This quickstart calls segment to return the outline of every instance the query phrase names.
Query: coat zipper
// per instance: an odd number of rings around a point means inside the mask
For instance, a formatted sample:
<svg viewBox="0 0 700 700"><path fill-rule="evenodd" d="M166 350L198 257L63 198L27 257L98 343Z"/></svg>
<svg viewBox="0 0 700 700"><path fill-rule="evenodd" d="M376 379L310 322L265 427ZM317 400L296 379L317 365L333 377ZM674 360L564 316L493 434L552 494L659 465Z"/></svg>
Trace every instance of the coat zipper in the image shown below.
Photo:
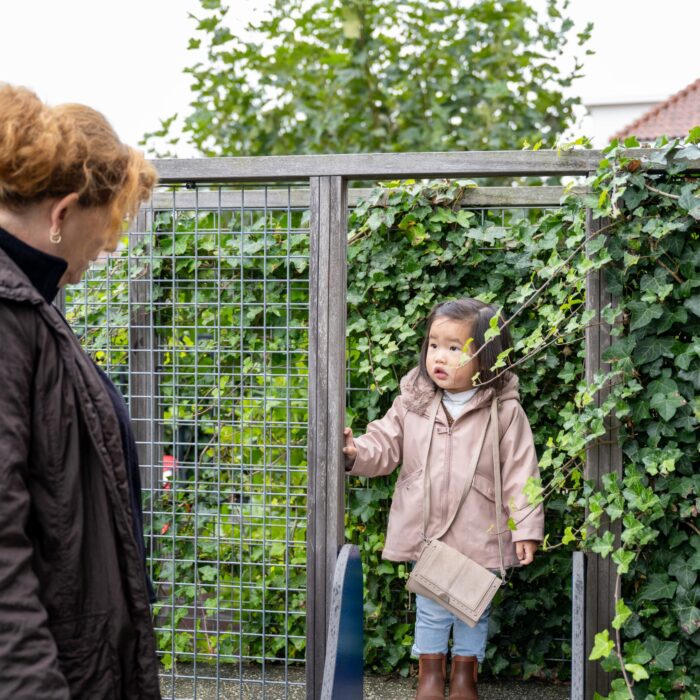
<svg viewBox="0 0 700 700"><path fill-rule="evenodd" d="M452 429L454 422L450 425L448 420L447 440L448 438L447 451L447 478L443 497L442 510L441 528L444 527L446 521L449 513L449 495L452 473L451 455L452 457Z"/></svg>

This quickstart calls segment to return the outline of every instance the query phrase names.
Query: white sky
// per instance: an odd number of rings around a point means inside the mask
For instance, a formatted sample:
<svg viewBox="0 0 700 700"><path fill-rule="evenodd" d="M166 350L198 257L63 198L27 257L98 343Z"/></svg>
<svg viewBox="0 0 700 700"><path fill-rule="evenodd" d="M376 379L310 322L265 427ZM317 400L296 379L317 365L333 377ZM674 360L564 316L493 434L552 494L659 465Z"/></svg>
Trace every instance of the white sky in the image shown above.
<svg viewBox="0 0 700 700"><path fill-rule="evenodd" d="M158 128L159 119L175 112L186 113L189 100L189 77L181 71L193 61L194 55L186 50L189 38L194 35L194 22L187 16L200 10L196 0L0 0L0 80L30 86L48 103L83 102L104 112L124 140L135 145L145 132ZM572 0L569 12L579 27L591 20L597 25L589 45L597 54L586 59L584 78L577 82L575 89L586 103L615 100L664 98L700 77L700 60L697 53L697 28L700 24L700 1L691 0ZM240 26L266 6L266 0L229 0L231 24ZM192 155L182 150L179 155Z"/></svg>

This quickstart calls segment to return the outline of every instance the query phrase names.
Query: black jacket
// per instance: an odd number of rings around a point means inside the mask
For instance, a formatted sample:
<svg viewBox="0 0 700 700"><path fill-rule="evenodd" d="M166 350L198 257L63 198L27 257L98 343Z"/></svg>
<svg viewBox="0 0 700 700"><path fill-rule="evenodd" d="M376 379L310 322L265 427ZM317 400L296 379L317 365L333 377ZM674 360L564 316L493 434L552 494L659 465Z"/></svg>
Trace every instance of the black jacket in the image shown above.
<svg viewBox="0 0 700 700"><path fill-rule="evenodd" d="M0 249L0 698L19 700L66 700L70 699L150 700L160 698L153 631L143 563L133 530L129 491L119 428L112 404L99 374L56 309L49 305L14 263Z"/></svg>

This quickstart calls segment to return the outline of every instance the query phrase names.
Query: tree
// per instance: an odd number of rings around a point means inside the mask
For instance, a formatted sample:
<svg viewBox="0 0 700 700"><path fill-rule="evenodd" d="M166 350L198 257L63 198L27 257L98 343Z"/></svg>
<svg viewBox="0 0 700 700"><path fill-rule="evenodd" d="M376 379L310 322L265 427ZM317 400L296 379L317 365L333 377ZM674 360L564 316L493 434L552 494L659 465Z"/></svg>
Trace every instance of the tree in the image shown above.
<svg viewBox="0 0 700 700"><path fill-rule="evenodd" d="M184 120L184 134L205 156L224 156L349 152L426 151L521 148L524 140L536 141L544 136L550 144L572 122L572 110L578 100L566 91L581 71L577 60L569 71L561 67L563 52L574 24L563 16L570 0L548 0L543 17L525 0L402 0L274 0L264 19L240 31L227 26L228 8L219 0L200 0L203 14L197 21L197 37L190 40L189 49L206 50L206 59L185 70L192 76L192 111ZM175 116L162 120L160 130L146 135L144 142L155 151L153 137L165 138L169 146L176 145ZM580 47L590 35L590 26L576 37Z"/></svg>

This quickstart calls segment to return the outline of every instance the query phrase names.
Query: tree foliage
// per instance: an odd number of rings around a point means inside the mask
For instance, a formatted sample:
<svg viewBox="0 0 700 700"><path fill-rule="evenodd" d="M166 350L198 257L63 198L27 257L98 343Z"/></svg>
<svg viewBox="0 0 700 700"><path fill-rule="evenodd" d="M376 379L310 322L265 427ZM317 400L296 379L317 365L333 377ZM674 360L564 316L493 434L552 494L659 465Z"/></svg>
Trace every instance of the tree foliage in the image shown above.
<svg viewBox="0 0 700 700"><path fill-rule="evenodd" d="M434 151L520 148L524 139L534 142L543 136L551 142L572 122L572 108L578 101L568 89L581 67L576 62L568 70L562 67L562 54L567 41L576 40L582 46L589 34L589 27L574 39L572 22L564 16L569 0L548 0L542 17L524 0L408 0L399 3L389 0L274 0L266 16L246 29L230 26L227 7L219 0L200 0L202 7L190 48L206 53L206 58L187 69L192 78L192 111L185 117L184 134L206 156L236 156L344 152ZM166 138L166 150L177 144L172 116L143 141L153 149L153 137Z"/></svg>

